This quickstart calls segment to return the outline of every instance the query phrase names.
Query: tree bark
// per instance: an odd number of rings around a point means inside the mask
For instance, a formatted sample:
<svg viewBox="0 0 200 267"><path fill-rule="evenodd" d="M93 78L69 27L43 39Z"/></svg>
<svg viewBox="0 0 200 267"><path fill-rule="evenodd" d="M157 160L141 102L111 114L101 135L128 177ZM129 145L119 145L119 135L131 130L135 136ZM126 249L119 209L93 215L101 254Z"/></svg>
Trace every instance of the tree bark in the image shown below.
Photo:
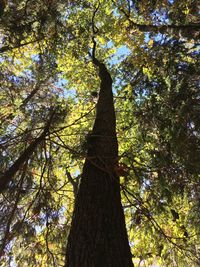
<svg viewBox="0 0 200 267"><path fill-rule="evenodd" d="M112 90L112 79L105 65L93 57L93 62L99 69L99 76L101 80L100 91L97 106L96 117L92 132L88 137L88 151L83 170L80 186L76 200L70 233L68 239L65 267L133 267L125 224L125 220L121 202L119 178L114 170L117 163L118 153L118 146L116 134L115 120L115 114Z"/></svg>

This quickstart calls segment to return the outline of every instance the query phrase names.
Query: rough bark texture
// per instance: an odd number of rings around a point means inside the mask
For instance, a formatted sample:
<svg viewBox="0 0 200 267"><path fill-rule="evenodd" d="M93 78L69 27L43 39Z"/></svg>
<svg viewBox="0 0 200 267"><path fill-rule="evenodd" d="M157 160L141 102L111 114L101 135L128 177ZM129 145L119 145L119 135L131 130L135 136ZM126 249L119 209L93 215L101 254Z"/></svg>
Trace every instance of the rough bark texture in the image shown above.
<svg viewBox="0 0 200 267"><path fill-rule="evenodd" d="M88 154L84 166L81 182L76 200L71 229L68 240L65 267L133 267L130 250L127 236L123 211L121 203L119 179L116 174L114 168L117 163L118 151L118 146L115 125L115 115L112 90L112 79L104 64L95 59L93 63L99 67L99 76L101 80L99 99L97 105L96 119L94 125L92 133L88 138Z"/></svg>

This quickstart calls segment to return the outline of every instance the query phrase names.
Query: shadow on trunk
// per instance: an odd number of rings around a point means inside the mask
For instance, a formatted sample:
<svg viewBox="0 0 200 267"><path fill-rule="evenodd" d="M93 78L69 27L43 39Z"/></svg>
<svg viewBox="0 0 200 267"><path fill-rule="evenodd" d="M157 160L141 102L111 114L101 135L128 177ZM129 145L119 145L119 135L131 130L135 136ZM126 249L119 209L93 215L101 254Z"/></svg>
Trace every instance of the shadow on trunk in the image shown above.
<svg viewBox="0 0 200 267"><path fill-rule="evenodd" d="M80 185L75 205L71 228L68 241L66 256L66 262L65 267L132 267L131 254L127 236L123 211L121 203L119 179L115 171L115 167L118 163L118 146L116 134L116 123L112 89L112 79L104 63L99 62L93 55L93 62L99 69L99 76L101 81L99 97L97 105L96 117L92 132L88 138L88 151L84 166Z"/></svg>

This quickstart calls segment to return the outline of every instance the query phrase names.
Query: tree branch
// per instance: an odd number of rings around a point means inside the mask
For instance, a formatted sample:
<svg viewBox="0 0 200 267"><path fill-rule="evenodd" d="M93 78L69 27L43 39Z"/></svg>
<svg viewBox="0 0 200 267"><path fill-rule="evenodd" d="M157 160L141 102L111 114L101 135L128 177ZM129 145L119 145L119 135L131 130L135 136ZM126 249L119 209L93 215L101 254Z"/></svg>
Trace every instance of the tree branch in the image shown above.
<svg viewBox="0 0 200 267"><path fill-rule="evenodd" d="M50 118L45 127L43 131L40 136L33 141L25 150L13 164L0 178L0 193L4 191L6 188L8 184L12 179L16 173L28 158L30 157L37 147L44 139L49 131L49 128L52 121L53 117L55 113L55 109L50 116Z"/></svg>
<svg viewBox="0 0 200 267"><path fill-rule="evenodd" d="M164 33L162 32L175 31L177 32L182 31L189 31L187 30L194 31L199 31L200 29L200 25L199 23L187 24L179 25L175 24L161 25L141 24L139 24L135 22L130 18L130 14L129 13L127 14L125 10L117 5L114 0L112 0L113 4L118 8L120 12L124 14L127 20L129 21L130 25L129 27L135 28L141 31L142 32L151 32L149 31Z"/></svg>
<svg viewBox="0 0 200 267"><path fill-rule="evenodd" d="M0 53L2 53L13 50L14 49L20 48L27 45L37 42L41 41L42 39L43 41L43 38L39 38L39 39L34 40L21 44L18 45L13 47L8 45L4 46L0 48Z"/></svg>
<svg viewBox="0 0 200 267"><path fill-rule="evenodd" d="M27 161L26 161L23 167L23 170L19 184L18 193L17 191L16 199L11 212L9 217L7 223L4 234L4 236L0 249L0 259L3 254L5 248L9 239L11 225L12 222L16 211L17 210L17 206L19 202L21 193L21 191L24 179L25 176L28 163Z"/></svg>

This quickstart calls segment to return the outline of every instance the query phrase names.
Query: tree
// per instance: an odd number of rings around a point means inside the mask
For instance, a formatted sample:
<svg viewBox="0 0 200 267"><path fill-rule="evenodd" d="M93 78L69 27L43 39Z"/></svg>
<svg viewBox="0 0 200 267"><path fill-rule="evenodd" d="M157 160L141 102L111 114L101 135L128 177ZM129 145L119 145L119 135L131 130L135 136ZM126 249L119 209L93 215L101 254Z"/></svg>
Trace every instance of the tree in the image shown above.
<svg viewBox="0 0 200 267"><path fill-rule="evenodd" d="M99 266L133 266L153 266L199 266L199 90L199 48L197 44L199 37L199 24L197 14L197 1L112 1L40 1L1 1L2 8L0 20L1 34L0 117L1 121L0 134L0 161L1 193L0 232L1 236L0 253L2 266ZM72 217L74 202L76 207Z"/></svg>
<svg viewBox="0 0 200 267"><path fill-rule="evenodd" d="M96 116L92 132L88 136L88 150L84 166L80 185L76 201L70 234L69 235L65 266L118 266L132 266L131 255L126 232L125 221L120 198L120 193L119 174L117 173L118 163L118 146L116 134L116 123L112 89L112 78L104 63L100 62L95 56L96 41L93 36L94 47L92 56L93 62L99 69L99 75L101 82L99 96L96 108Z"/></svg>

